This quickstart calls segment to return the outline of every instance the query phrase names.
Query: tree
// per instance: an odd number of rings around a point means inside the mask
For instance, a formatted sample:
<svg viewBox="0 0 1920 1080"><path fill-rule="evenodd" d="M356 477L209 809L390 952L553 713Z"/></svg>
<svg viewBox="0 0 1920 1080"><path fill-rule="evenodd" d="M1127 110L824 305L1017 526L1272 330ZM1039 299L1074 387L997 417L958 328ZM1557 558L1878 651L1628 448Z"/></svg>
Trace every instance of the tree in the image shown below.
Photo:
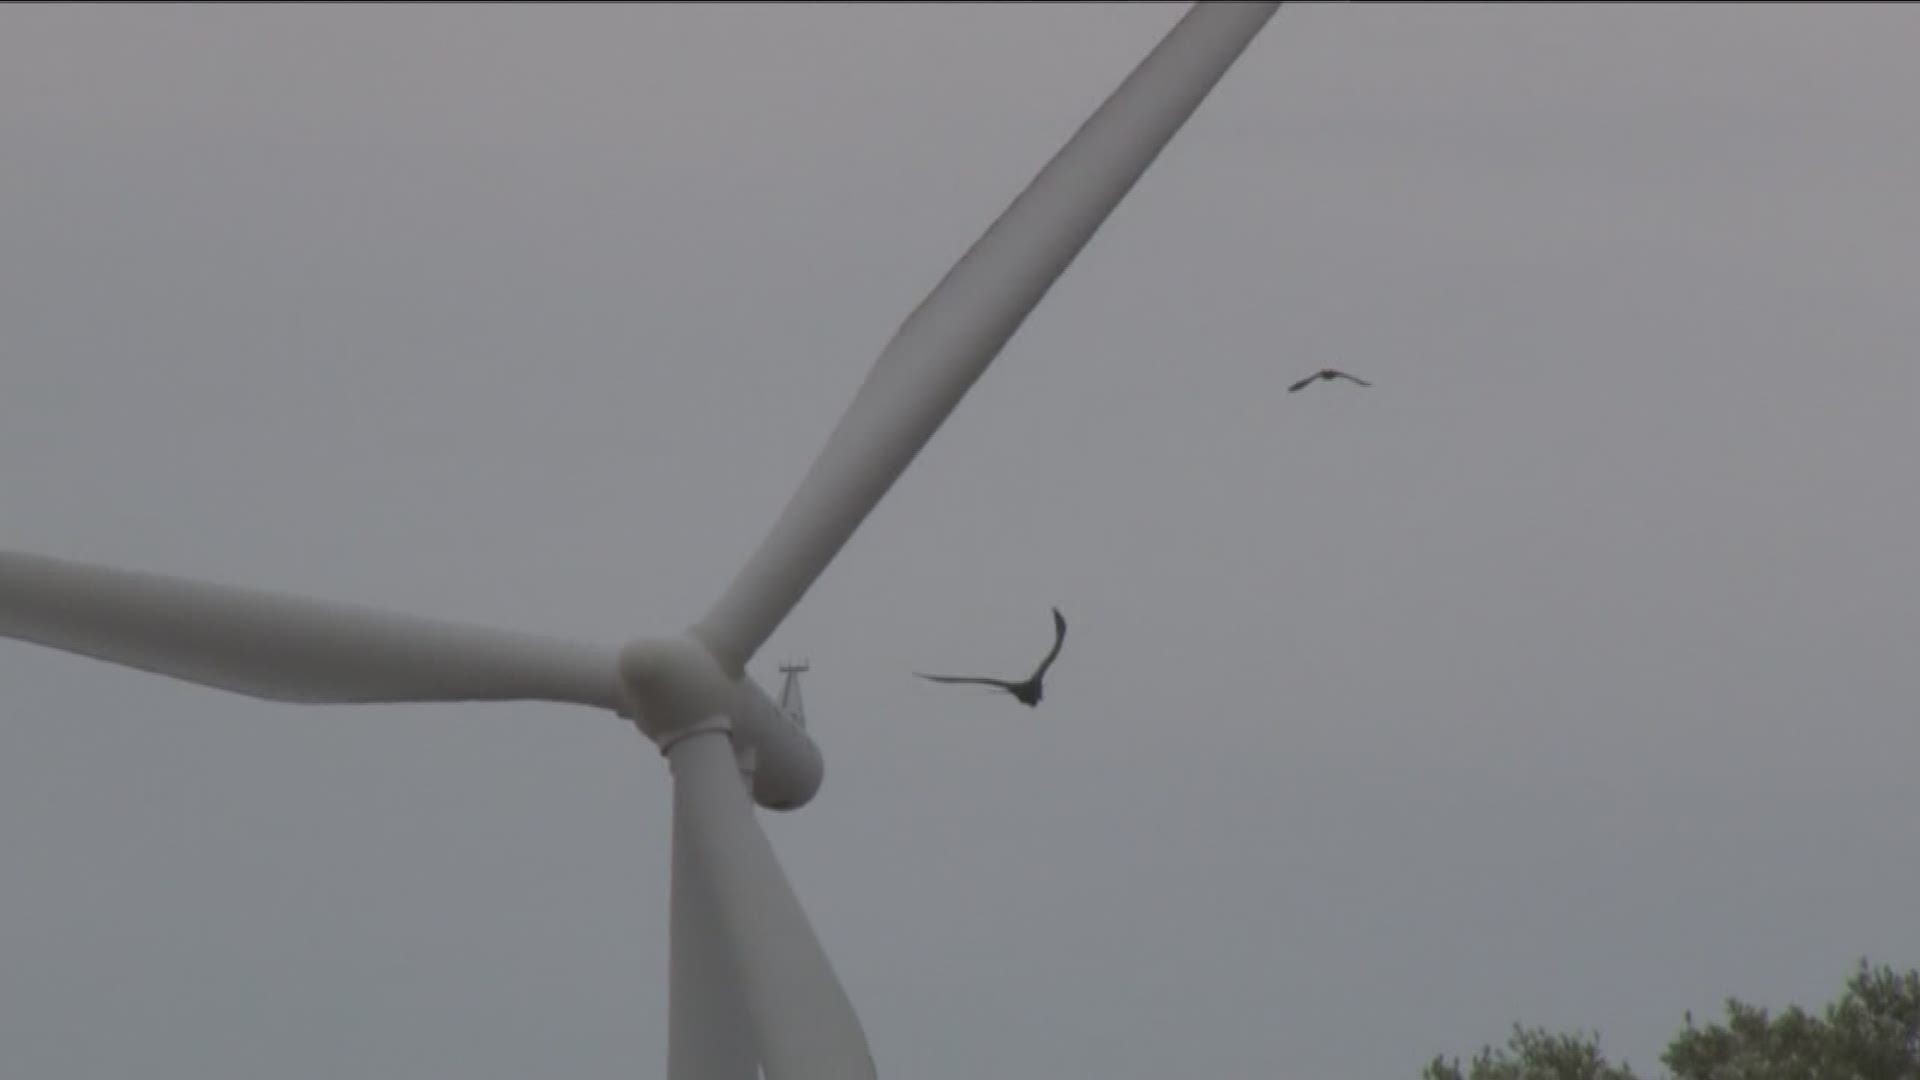
<svg viewBox="0 0 1920 1080"><path fill-rule="evenodd" d="M1422 1072L1422 1080L1640 1080L1626 1065L1613 1066L1599 1050L1597 1034L1554 1034L1540 1028L1528 1028L1517 1025L1504 1048L1484 1047L1473 1059L1467 1071L1463 1073L1457 1058L1450 1062L1437 1055Z"/></svg>
<svg viewBox="0 0 1920 1080"><path fill-rule="evenodd" d="M1795 1005L1770 1018L1767 1011L1730 997L1725 1022L1697 1027L1691 1014L1661 1057L1671 1080L1920 1080L1920 970L1897 973L1888 966L1870 967L1863 958L1841 995L1816 1017ZM1459 1061L1435 1057L1422 1072L1422 1080L1640 1080L1624 1062L1614 1066L1599 1049L1597 1034L1556 1034L1517 1025L1504 1048L1483 1047L1463 1073Z"/></svg>
<svg viewBox="0 0 1920 1080"><path fill-rule="evenodd" d="M1727 1022L1697 1029L1688 1015L1685 1029L1673 1039L1662 1059L1677 1080L1920 1080L1920 970L1897 974L1889 967L1872 968L1862 959L1841 997L1827 1006L1823 1016L1814 1016L1793 1005L1770 1020L1765 1010L1731 998L1727 1003Z"/></svg>

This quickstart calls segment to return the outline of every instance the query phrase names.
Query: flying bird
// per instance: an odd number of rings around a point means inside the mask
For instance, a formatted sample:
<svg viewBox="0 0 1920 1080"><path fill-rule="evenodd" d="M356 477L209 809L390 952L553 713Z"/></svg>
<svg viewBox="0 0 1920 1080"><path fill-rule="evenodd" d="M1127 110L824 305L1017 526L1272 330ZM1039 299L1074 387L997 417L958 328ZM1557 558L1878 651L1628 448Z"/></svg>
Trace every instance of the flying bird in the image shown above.
<svg viewBox="0 0 1920 1080"><path fill-rule="evenodd" d="M1052 611L1056 632L1056 636L1052 649L1028 679L1018 683L993 678L932 675L916 672L916 676L935 682L953 684L981 684L1004 690L1028 707L1036 707L1042 698L1044 676L1059 654L1066 634L1066 621L1056 606Z"/></svg>
<svg viewBox="0 0 1920 1080"><path fill-rule="evenodd" d="M1296 392L1308 386L1317 380L1332 380L1336 378L1343 378L1356 383L1364 387L1372 387L1371 383L1334 369L1324 369L1303 379L1289 387L1289 392Z"/></svg>

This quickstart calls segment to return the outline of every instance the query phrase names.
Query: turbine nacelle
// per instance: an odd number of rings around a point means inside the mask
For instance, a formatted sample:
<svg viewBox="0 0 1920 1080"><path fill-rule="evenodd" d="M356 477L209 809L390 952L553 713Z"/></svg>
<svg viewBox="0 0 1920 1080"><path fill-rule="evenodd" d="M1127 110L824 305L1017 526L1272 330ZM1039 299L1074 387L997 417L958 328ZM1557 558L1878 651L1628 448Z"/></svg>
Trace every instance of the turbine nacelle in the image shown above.
<svg viewBox="0 0 1920 1080"><path fill-rule="evenodd" d="M725 730L751 776L755 804L769 810L790 811L808 804L818 792L824 780L824 759L814 738L748 677L732 679L700 640L684 637L634 640L621 650L617 666L621 713L666 754L676 742L699 731Z"/></svg>

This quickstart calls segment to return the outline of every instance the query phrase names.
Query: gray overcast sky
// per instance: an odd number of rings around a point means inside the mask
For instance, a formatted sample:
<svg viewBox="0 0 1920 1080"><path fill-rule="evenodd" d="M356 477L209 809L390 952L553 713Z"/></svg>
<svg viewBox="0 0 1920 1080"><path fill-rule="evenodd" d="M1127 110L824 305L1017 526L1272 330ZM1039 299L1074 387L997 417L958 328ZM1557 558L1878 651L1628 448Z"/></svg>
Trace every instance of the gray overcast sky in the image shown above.
<svg viewBox="0 0 1920 1080"><path fill-rule="evenodd" d="M855 1000L885 1077L1411 1078L1433 1052L1467 1053L1519 1022L1586 1028L1648 1072L1684 1010L1827 1001L1858 958L1919 964L1920 532L1914 284L1920 277L1920 8L1883 6L1285 6L790 619L755 668L810 655L808 698L829 765L817 803L767 825ZM1183 10L1179 4L873 6L15 6L0 14L0 546L614 642L697 618L758 542L898 321ZM606 717L557 705L320 709L266 704L9 642L0 644L0 1031L9 1074L36 1078L657 1077L664 1061L669 787L653 746ZM1055 602L1074 626L1041 710L912 678L913 667L1022 672L1045 650ZM1283 388L1330 363L1378 384Z"/></svg>

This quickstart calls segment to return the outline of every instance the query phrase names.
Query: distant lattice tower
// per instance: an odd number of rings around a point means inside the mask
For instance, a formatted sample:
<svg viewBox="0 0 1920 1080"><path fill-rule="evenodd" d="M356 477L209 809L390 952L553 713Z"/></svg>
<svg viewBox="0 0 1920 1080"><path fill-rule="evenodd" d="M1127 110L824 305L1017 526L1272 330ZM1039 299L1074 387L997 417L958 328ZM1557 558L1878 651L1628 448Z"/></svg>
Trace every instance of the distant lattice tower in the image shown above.
<svg viewBox="0 0 1920 1080"><path fill-rule="evenodd" d="M798 675L811 669L809 662L803 659L797 663L782 664L779 669L785 676L778 700L779 707L790 715L799 726L806 728L806 720Z"/></svg>

